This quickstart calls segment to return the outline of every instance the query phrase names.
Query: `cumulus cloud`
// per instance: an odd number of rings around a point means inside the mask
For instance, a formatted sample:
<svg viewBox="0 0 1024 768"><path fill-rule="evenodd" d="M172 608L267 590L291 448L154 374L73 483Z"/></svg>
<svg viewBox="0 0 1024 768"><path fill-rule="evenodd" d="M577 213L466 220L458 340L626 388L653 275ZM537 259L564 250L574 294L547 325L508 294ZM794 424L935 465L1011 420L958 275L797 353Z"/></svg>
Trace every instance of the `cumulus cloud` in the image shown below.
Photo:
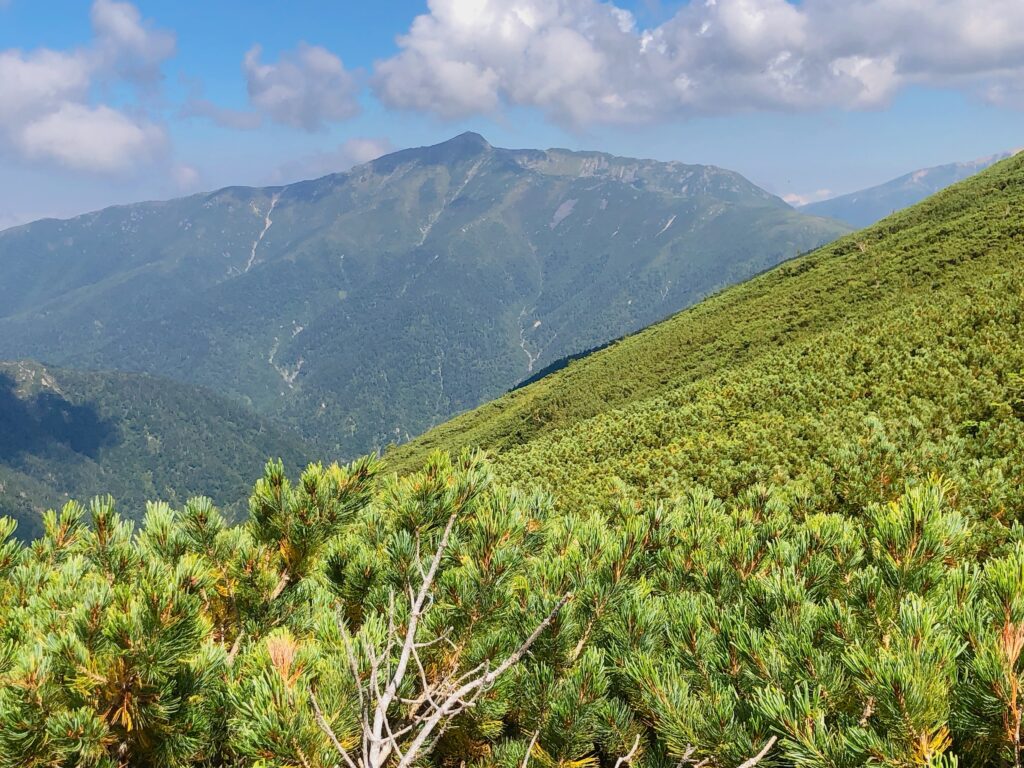
<svg viewBox="0 0 1024 768"><path fill-rule="evenodd" d="M164 148L166 136L163 130L152 123L131 118L123 113L104 105L94 107L83 104L69 102L21 126L15 136L16 143L28 158L55 160L72 169L108 173L129 170L141 163L151 162Z"/></svg>
<svg viewBox="0 0 1024 768"><path fill-rule="evenodd" d="M276 63L264 63L262 47L256 44L243 56L242 69L246 80L249 108L239 109L224 107L204 97L200 83L193 83L189 97L181 110L181 116L206 118L223 127L239 130L249 130L261 127L266 120L312 132L322 129L329 124L346 120L360 113L359 96L360 86L356 74L346 69L341 59L323 47L302 43L296 50L283 53Z"/></svg>
<svg viewBox="0 0 1024 768"><path fill-rule="evenodd" d="M16 50L0 51L0 124L21 119L25 116L54 109L67 100L82 98L86 93L90 83L90 70L86 56L79 53L68 53L46 50L35 51L27 54Z"/></svg>
<svg viewBox="0 0 1024 768"><path fill-rule="evenodd" d="M256 111L249 109L235 109L222 106L204 96L201 84L193 83L189 95L179 112L179 116L185 118L205 118L222 127L238 130L253 130L262 126L264 121L263 115Z"/></svg>
<svg viewBox="0 0 1024 768"><path fill-rule="evenodd" d="M320 177L328 174L346 171L354 166L362 164L393 151L394 147L390 140L383 138L358 137L347 140L334 149L315 153L282 164L273 174L273 182L278 183Z"/></svg>
<svg viewBox="0 0 1024 768"><path fill-rule="evenodd" d="M612 3L586 0L428 0L429 12L416 18L408 32L399 38L400 52L376 64L372 85L378 97L389 106L431 112L448 119L496 112L511 104L538 108L562 124L578 127L597 122L626 123L697 114L720 114L746 110L801 110L831 107L858 109L881 107L908 84L961 88L994 101L1018 101L1024 72L1024 4L1018 0L802 0L693 0L657 27L641 28L633 15Z"/></svg>
<svg viewBox="0 0 1024 768"><path fill-rule="evenodd" d="M132 3L113 0L95 0L91 9L91 20L97 40L96 53L101 59L101 65L129 80L146 82L161 78L160 68L164 61L174 55L176 48L176 38L173 32L159 29L143 19L138 9Z"/></svg>
<svg viewBox="0 0 1024 768"><path fill-rule="evenodd" d="M0 51L0 151L7 150L28 161L54 163L74 170L104 173L122 172L153 160L168 149L166 131L149 119L110 106L90 103L89 92L97 83L127 81L140 85L158 80L161 63L175 52L174 35L147 25L133 5L112 0L95 0L92 6L93 44L70 52L41 49L28 52L17 50Z"/></svg>
<svg viewBox="0 0 1024 768"><path fill-rule="evenodd" d="M311 131L322 129L327 123L343 121L359 113L358 93L359 86L355 75L346 69L340 58L323 47L301 44L295 51L283 53L276 63L263 63L261 46L255 46L246 53L243 64L249 99L254 108L275 122Z"/></svg>

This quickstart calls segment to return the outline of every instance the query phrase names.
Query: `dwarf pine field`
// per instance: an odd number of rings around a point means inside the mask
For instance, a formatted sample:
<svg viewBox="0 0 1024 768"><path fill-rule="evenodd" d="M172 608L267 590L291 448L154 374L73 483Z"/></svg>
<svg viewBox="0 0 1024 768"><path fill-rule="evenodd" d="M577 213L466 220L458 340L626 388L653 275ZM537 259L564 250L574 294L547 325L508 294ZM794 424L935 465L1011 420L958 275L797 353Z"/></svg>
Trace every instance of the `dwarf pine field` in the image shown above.
<svg viewBox="0 0 1024 768"><path fill-rule="evenodd" d="M959 487L960 504L971 504L978 517L1012 521L1018 511L1024 407L1024 158L1018 156L884 221L736 287L522 389L457 418L388 454L392 466L403 472L420 465L429 451L469 445L494 451L500 478L518 484L540 485L554 493L565 510L592 507L621 488L644 500L668 500L693 482L730 497L759 481L800 490L819 509L853 514L873 501L894 499L906 482L938 471Z"/></svg>
<svg viewBox="0 0 1024 768"><path fill-rule="evenodd" d="M717 767L1020 766L1024 757L1024 344L1024 157L1018 156L868 229L773 270L453 421L383 457L309 468L291 481L282 463L271 461L251 492L248 520L231 526L209 500L149 504L139 524L107 496L46 513L38 539L20 544L7 520L0 562L0 766L184 766L286 768L526 768Z"/></svg>

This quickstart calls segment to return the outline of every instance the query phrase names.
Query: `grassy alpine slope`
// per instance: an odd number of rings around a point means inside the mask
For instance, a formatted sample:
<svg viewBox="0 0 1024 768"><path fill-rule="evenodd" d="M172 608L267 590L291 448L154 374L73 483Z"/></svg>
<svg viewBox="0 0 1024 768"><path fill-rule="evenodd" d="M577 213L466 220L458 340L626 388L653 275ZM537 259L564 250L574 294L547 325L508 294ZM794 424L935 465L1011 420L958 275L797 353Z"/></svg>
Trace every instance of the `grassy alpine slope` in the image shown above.
<svg viewBox="0 0 1024 768"><path fill-rule="evenodd" d="M998 488L1020 483L1024 355L1021 323L1024 235L1024 157L1018 156L884 221L733 288L544 379L457 418L390 454L391 465L400 471L419 464L428 451L472 444L496 452L499 476L508 481L539 484L556 492L567 509L594 504L621 481L644 499L665 498L694 481L725 495L758 481L799 481L811 495L836 508L854 507L879 494L896 493L905 478L937 469L963 481L963 492L984 498L994 514L1005 515L1020 508L1021 499Z"/></svg>
<svg viewBox="0 0 1024 768"><path fill-rule="evenodd" d="M721 295L428 435L431 444L454 448L461 441L500 448L493 469L471 453L429 455L424 466L399 477L369 458L346 467L313 465L293 484L280 464L270 463L250 496L248 520L232 528L207 500L151 505L138 529L121 519L110 499L66 507L45 517L45 534L30 546L0 542L0 768L59 765L284 768L365 768L622 768L675 768L681 766L805 768L1020 766L1024 753L1024 352L1021 325L1024 290L1024 157L1010 160L901 215ZM403 468L424 458L424 441L391 459Z"/></svg>

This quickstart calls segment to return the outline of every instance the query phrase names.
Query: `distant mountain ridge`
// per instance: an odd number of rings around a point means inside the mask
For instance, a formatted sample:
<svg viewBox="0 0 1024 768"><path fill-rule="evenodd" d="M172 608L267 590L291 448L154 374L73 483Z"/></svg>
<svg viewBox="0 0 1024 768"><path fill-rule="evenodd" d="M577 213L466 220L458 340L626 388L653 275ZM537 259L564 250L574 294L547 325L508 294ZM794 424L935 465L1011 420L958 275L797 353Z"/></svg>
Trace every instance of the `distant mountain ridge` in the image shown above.
<svg viewBox="0 0 1024 768"><path fill-rule="evenodd" d="M841 221L858 228L868 226L897 211L910 206L955 183L968 178L1021 150L1000 153L970 161L953 163L917 170L882 184L852 193L798 207L800 211Z"/></svg>
<svg viewBox="0 0 1024 768"><path fill-rule="evenodd" d="M504 150L469 132L439 145L399 151L343 173L284 186L260 189L235 187L176 200L115 207L66 221L44 220L0 233L0 357L40 359L63 366L142 371L212 388L289 425L328 451L351 455L402 440L502 392L555 360L626 334L846 231L841 224L801 214L736 173L712 167L619 158L595 152Z"/></svg>

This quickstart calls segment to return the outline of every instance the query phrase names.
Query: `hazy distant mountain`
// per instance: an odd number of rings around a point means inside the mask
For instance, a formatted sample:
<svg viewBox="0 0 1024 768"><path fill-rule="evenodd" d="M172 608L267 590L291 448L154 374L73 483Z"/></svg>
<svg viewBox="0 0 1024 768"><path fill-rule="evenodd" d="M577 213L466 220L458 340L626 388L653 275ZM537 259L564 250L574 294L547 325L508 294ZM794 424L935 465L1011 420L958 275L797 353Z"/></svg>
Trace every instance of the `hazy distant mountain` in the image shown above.
<svg viewBox="0 0 1024 768"><path fill-rule="evenodd" d="M836 219L857 228L868 226L896 211L908 207L945 188L977 173L1014 153L1005 152L968 162L954 163L918 170L877 186L826 200L801 206L799 210L805 213Z"/></svg>
<svg viewBox="0 0 1024 768"><path fill-rule="evenodd" d="M64 503L70 497L86 502L92 495L112 493L127 517L140 519L147 501L160 499L179 503L194 495L206 495L238 515L243 515L251 483L269 457L282 457L292 473L313 456L293 435L272 425L243 406L194 386L142 374L70 371L23 361L0 363L0 512L19 519L19 535L26 537L38 532L39 512Z"/></svg>
<svg viewBox="0 0 1024 768"><path fill-rule="evenodd" d="M800 213L735 173L714 167L618 158L599 153L497 149L475 134L464 134L437 146L400 151L344 173L276 188L230 188L192 197L111 208L66 221L45 220L0 233L0 357L41 359L58 365L145 371L211 387L297 428L303 434L349 455L414 435L450 415L499 394L549 362L640 328L705 296L842 234L843 225Z"/></svg>

